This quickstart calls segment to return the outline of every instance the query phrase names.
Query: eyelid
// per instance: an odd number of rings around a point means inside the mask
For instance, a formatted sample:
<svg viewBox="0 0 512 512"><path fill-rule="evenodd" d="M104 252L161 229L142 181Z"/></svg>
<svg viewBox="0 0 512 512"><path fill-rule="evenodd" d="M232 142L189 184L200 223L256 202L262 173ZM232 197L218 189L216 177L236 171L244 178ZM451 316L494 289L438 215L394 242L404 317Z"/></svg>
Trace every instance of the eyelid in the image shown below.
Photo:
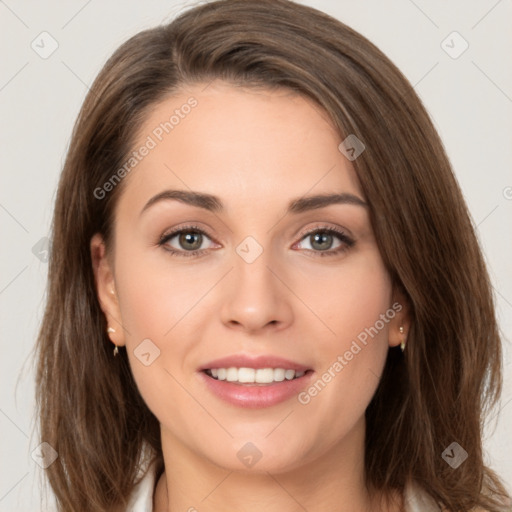
<svg viewBox="0 0 512 512"><path fill-rule="evenodd" d="M351 233L348 229L323 223L321 223L301 231L295 236L300 237L300 240L309 235L318 231L329 231L334 232L340 235L344 235L345 237L355 241Z"/></svg>
<svg viewBox="0 0 512 512"><path fill-rule="evenodd" d="M209 233L208 229L199 226L194 224L185 224L187 225L180 226L164 232L160 237L158 241L159 244L162 244L174 236L184 231L195 231L208 236L212 241L215 238Z"/></svg>

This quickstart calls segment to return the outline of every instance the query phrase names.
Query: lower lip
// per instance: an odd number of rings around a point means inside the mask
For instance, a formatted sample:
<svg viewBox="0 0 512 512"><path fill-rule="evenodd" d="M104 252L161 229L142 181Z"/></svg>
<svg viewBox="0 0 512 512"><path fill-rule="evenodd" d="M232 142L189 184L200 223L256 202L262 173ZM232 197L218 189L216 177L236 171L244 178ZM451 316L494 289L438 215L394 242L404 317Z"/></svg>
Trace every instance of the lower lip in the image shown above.
<svg viewBox="0 0 512 512"><path fill-rule="evenodd" d="M309 371L299 378L265 385L249 384L239 384L231 382L218 380L211 377L201 370L199 374L207 386L216 396L233 405L244 408L260 408L269 407L285 401L292 397L297 395L304 387L308 385L315 371Z"/></svg>

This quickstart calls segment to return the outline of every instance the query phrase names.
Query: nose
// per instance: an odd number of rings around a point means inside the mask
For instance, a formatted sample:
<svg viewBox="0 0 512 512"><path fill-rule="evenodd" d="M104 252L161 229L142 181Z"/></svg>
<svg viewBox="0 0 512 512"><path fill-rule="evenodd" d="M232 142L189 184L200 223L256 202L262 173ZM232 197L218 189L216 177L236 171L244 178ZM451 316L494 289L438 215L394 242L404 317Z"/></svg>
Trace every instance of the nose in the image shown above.
<svg viewBox="0 0 512 512"><path fill-rule="evenodd" d="M291 290L286 286L287 279L285 267L270 260L270 251L263 251L252 263L237 254L234 255L234 267L227 277L230 282L223 297L224 301L221 310L222 322L229 327L252 333L256 333L270 329L277 330L283 329L290 325L293 320L292 300L294 296Z"/></svg>

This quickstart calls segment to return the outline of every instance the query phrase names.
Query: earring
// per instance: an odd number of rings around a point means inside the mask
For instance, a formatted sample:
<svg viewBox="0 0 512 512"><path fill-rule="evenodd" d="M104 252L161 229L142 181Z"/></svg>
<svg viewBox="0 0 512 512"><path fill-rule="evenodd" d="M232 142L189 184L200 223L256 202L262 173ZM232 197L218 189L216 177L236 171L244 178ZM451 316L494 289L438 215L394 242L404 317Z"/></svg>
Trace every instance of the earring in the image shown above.
<svg viewBox="0 0 512 512"><path fill-rule="evenodd" d="M119 352L117 345L116 345L113 351L114 358L116 356ZM116 332L114 328L110 327L108 327L107 332L110 333L114 333Z"/></svg>
<svg viewBox="0 0 512 512"><path fill-rule="evenodd" d="M405 348L405 339L406 338L402 339L400 346L402 352L404 352ZM399 328L399 332L402 334L404 334L404 330L403 326L400 326Z"/></svg>

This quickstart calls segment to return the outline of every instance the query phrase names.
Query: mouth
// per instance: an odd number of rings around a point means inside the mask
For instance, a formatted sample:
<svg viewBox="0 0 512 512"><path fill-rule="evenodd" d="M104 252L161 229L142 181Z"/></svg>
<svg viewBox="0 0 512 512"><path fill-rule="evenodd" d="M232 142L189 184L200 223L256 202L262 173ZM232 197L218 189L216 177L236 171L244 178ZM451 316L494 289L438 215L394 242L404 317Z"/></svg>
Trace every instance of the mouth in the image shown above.
<svg viewBox="0 0 512 512"><path fill-rule="evenodd" d="M203 368L197 373L209 393L231 406L247 409L259 409L274 406L297 397L299 393L309 386L314 378L315 371L302 367L285 369L277 367L250 368L245 366L237 367L224 367Z"/></svg>
<svg viewBox="0 0 512 512"><path fill-rule="evenodd" d="M215 368L202 370L208 377L214 380L227 382L244 386L269 386L278 384L282 382L299 380L314 372L312 369L304 370L300 371L291 369L277 368L265 368L230 367L226 368Z"/></svg>
<svg viewBox="0 0 512 512"><path fill-rule="evenodd" d="M272 354L251 354L241 352L206 362L198 368L198 374L207 391L217 398L233 406L249 409L271 407L292 399L311 383L314 378L315 371L310 367L311 363L303 363Z"/></svg>

